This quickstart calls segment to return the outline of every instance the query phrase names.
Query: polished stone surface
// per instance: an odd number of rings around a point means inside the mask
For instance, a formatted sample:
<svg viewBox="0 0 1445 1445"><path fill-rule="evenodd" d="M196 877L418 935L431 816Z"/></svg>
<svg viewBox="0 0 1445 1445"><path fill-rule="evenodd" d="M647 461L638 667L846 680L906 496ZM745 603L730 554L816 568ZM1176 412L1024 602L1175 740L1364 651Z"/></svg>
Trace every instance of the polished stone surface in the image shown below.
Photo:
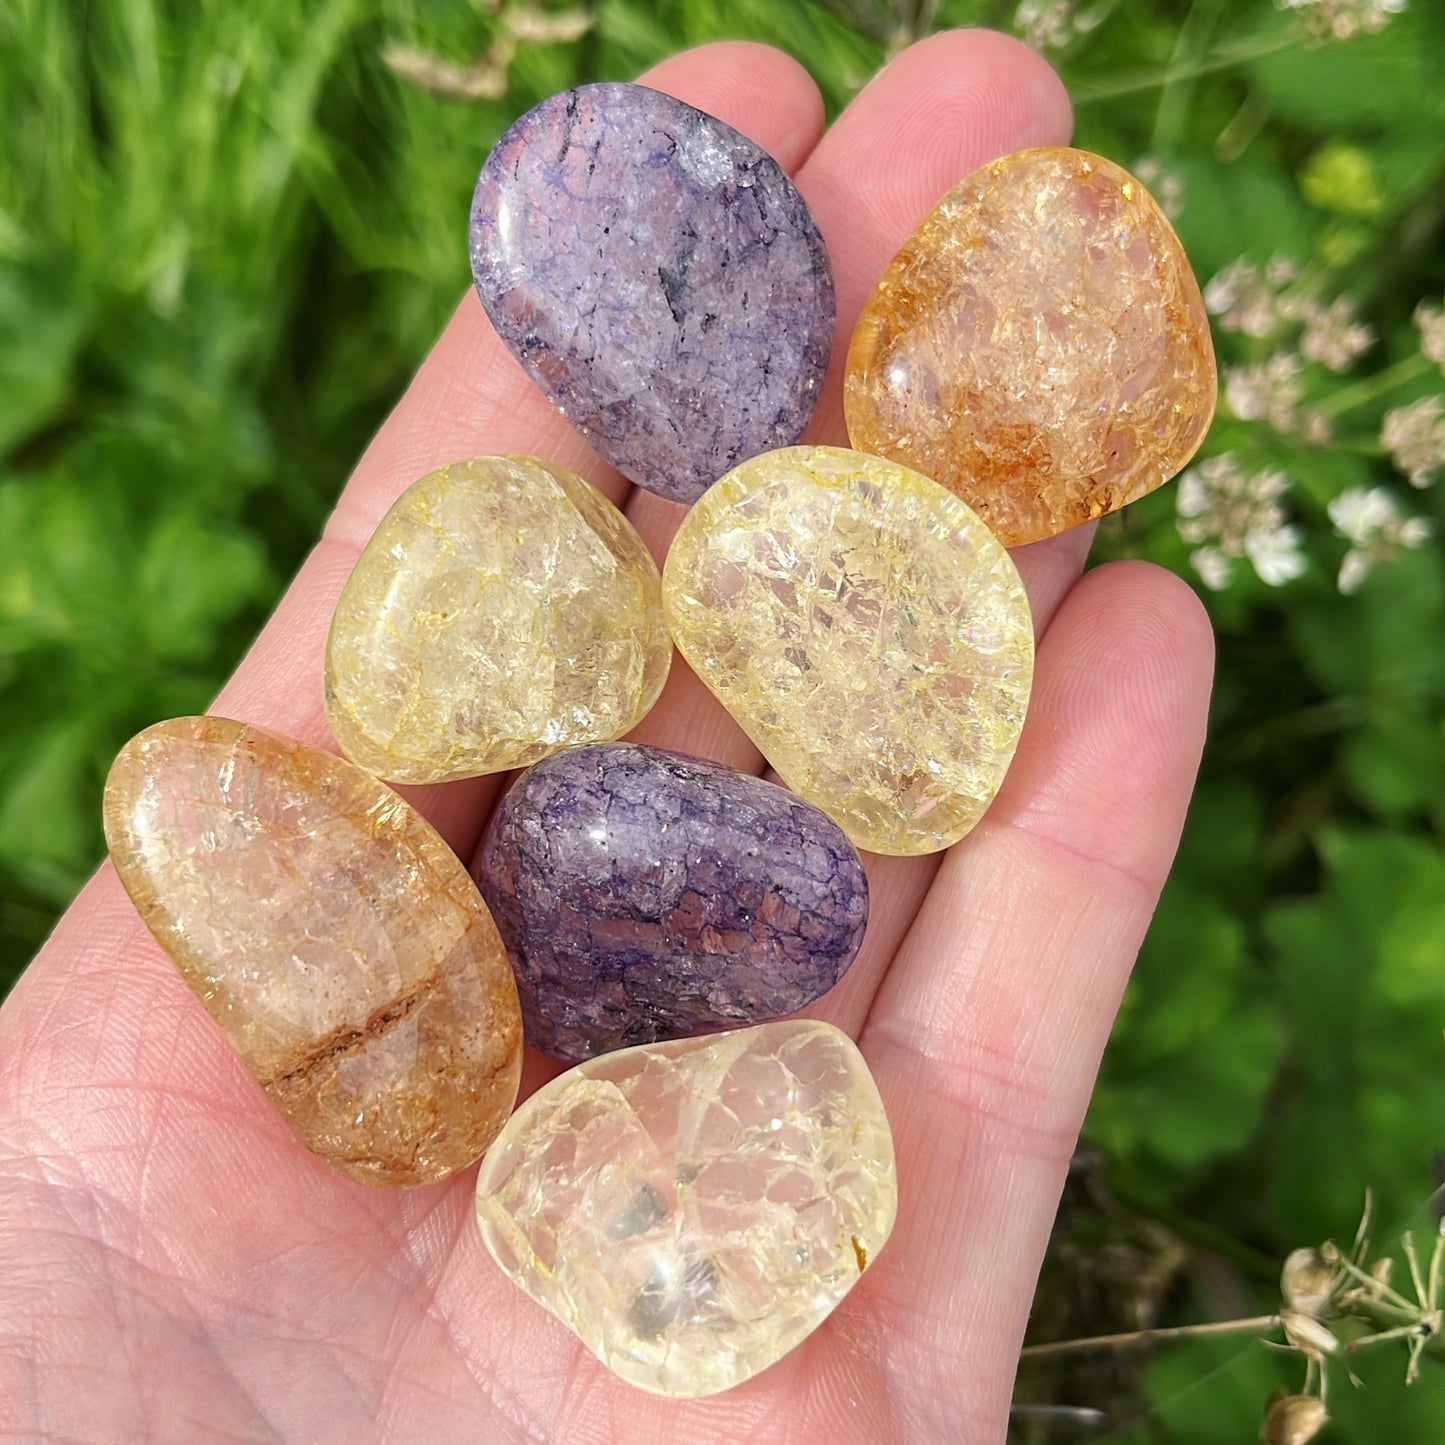
<svg viewBox="0 0 1445 1445"><path fill-rule="evenodd" d="M414 784L448 781L527 765L564 746L618 737L640 722L662 691L672 651L662 616L657 568L636 530L602 494L562 467L525 457L487 457L446 466L414 483L387 513L343 588L327 642L326 711L339 746L355 763L394 782Z"/></svg>
<svg viewBox="0 0 1445 1445"><path fill-rule="evenodd" d="M515 987L496 928L465 868L418 812L373 777L341 759L253 727L220 718L176 718L148 728L124 746L111 771L105 794L105 829L115 867L142 918L301 1140L343 1174L371 1184L418 1184L445 1177L476 1159L502 1126L514 1102L520 1078L522 1032Z"/></svg>
<svg viewBox="0 0 1445 1445"><path fill-rule="evenodd" d="M773 1363L823 1323L890 1236L897 1205L893 1144L879 1093L855 1044L831 1025L803 1020L775 1022L708 1038L642 1046L588 1061L558 1077L522 1105L482 1162L476 1204L483 1237L497 1263L523 1290L571 1329L616 1375L646 1390L682 1398L729 1389Z"/></svg>
<svg viewBox="0 0 1445 1445"><path fill-rule="evenodd" d="M691 502L717 477L748 455L798 441L814 411L832 345L835 315L831 268L817 225L785 172L748 137L678 100L640 85L598 82L552 96L519 119L503 136L482 169L471 212L471 260L478 293L498 333L551 400L598 451L634 482L674 500Z"/></svg>
<svg viewBox="0 0 1445 1445"><path fill-rule="evenodd" d="M1138 499L1180 471L1203 440L1215 410L1217 375L1207 315L1187 258L1166 217L1136 178L1099 156L1059 146L1010 154L973 173L939 203L894 258L858 321L848 355L844 409L852 445L910 466L957 492L1009 547L1052 535Z"/></svg>
<svg viewBox="0 0 1445 1445"><path fill-rule="evenodd" d="M514 785L495 814L480 856L477 877L516 970L528 1043L571 1062L618 1048L763 1021L804 1008L834 986L861 945L868 909L868 883L855 847L826 815L783 788L715 763L648 746L614 742L565 751L534 766Z"/></svg>
<svg viewBox="0 0 1445 1445"><path fill-rule="evenodd" d="M721 480L690 512L674 540L664 571L664 604L670 629L683 655L792 789L831 815L858 847L891 854L921 854L949 846L976 824L1001 784L1022 728L1034 666L1031 616L1020 578L1006 552L967 506L935 483L890 461L838 448L799 447L757 457Z"/></svg>

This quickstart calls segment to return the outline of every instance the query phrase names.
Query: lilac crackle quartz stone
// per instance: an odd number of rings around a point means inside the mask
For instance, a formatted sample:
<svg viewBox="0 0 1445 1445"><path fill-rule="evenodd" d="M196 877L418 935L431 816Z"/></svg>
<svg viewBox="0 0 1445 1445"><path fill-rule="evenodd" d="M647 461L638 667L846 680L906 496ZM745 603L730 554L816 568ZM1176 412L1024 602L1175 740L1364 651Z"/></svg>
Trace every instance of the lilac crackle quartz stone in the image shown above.
<svg viewBox="0 0 1445 1445"><path fill-rule="evenodd" d="M708 761L642 745L622 743L585 746L554 755L525 772L500 805L486 837L479 866L479 885L503 937L517 977L527 1041L550 1055L572 1062L623 1047L768 1020L811 1004L837 982L861 945L868 912L868 883L856 849L826 815L781 787Z"/></svg>
<svg viewBox="0 0 1445 1445"><path fill-rule="evenodd" d="M835 331L835 298L830 263L815 220L784 170L751 140L715 118L662 93L634 84L596 83L559 93L527 112L503 135L482 169L471 210L470 251L477 291L498 333L558 409L625 475L642 486L680 502L692 502L718 477L749 456L797 442L815 410Z"/></svg>

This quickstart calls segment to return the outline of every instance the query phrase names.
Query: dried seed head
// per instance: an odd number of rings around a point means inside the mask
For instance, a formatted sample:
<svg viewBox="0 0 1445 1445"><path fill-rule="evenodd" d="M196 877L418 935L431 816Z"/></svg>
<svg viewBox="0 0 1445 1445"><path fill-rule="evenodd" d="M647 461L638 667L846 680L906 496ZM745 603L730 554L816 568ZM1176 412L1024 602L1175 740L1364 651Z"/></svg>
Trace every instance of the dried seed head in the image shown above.
<svg viewBox="0 0 1445 1445"><path fill-rule="evenodd" d="M1388 1256L1381 1256L1370 1268L1370 1275L1376 1282L1384 1286L1388 1286L1392 1275L1394 1260Z"/></svg>
<svg viewBox="0 0 1445 1445"><path fill-rule="evenodd" d="M1279 1318L1288 1344L1310 1358L1318 1359L1336 1353L1340 1347L1340 1342L1328 1327L1313 1317L1294 1309L1281 1310Z"/></svg>
<svg viewBox="0 0 1445 1445"><path fill-rule="evenodd" d="M1334 1293L1337 1281L1337 1272L1317 1248L1301 1248L1294 1251L1286 1258L1281 1275L1281 1290L1284 1301L1290 1309L1318 1318L1324 1314Z"/></svg>
<svg viewBox="0 0 1445 1445"><path fill-rule="evenodd" d="M1271 1401L1260 1431L1260 1439L1263 1445L1305 1445L1315 1437L1327 1422L1328 1418L1324 1404L1319 1398L1309 1395L1279 1395Z"/></svg>

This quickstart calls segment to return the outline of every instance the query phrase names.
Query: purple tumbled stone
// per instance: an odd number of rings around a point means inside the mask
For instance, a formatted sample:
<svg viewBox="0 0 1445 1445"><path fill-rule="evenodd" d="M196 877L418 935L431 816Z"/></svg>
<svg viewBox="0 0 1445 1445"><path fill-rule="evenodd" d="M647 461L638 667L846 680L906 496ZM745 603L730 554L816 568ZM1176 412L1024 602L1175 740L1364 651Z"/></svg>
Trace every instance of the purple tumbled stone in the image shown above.
<svg viewBox="0 0 1445 1445"><path fill-rule="evenodd" d="M622 743L587 746L556 754L526 772L501 803L488 832L479 863L479 885L505 942L517 976L527 1041L552 1056L574 1062L609 1050L768 1020L810 1004L834 985L859 950L868 914L868 885L857 851L827 815L779 786L707 761L647 746Z"/></svg>
<svg viewBox="0 0 1445 1445"><path fill-rule="evenodd" d="M681 502L692 502L719 476L750 456L797 442L814 412L833 340L835 313L833 278L823 239L800 194L777 162L739 131L675 98L635 84L597 82L552 96L521 117L501 138L481 171L471 213L470 250L477 291L498 333L556 406L622 474L652 491Z"/></svg>

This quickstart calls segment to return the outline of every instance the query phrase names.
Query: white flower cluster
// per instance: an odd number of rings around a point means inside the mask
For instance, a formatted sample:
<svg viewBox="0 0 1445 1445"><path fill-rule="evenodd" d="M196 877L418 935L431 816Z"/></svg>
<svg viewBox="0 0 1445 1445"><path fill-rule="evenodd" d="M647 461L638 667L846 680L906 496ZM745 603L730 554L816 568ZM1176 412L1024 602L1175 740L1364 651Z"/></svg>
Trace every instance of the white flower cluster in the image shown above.
<svg viewBox="0 0 1445 1445"><path fill-rule="evenodd" d="M1395 16L1407 10L1407 0L1275 0L1278 8L1296 12L1304 35L1309 39L1346 41L1362 34L1377 33L1385 28Z"/></svg>
<svg viewBox="0 0 1445 1445"><path fill-rule="evenodd" d="M1103 16L1099 10L1076 11L1074 0L1021 0L1014 15L1014 28L1030 46L1040 51L1062 49L1075 37L1095 28Z"/></svg>
<svg viewBox="0 0 1445 1445"><path fill-rule="evenodd" d="M1420 335L1421 350L1425 356L1445 371L1445 310L1429 302L1421 301L1414 312L1414 319Z"/></svg>
<svg viewBox="0 0 1445 1445"><path fill-rule="evenodd" d="M1411 485L1418 489L1429 486L1435 480L1435 474L1445 462L1445 399L1438 395L1430 395L1386 413L1381 430L1381 444L1390 454L1395 467L1406 475Z"/></svg>
<svg viewBox="0 0 1445 1445"><path fill-rule="evenodd" d="M1184 186L1182 177L1178 172L1168 169L1158 158L1151 155L1145 155L1138 158L1133 167L1133 172L1149 191L1169 220L1177 220L1184 210Z"/></svg>
<svg viewBox="0 0 1445 1445"><path fill-rule="evenodd" d="M1225 402L1239 419L1266 422L1280 432L1298 431L1305 441L1320 445L1331 437L1328 422L1321 412L1299 409L1305 388L1300 374L1306 362L1316 363L1340 374L1377 340L1374 328L1358 319L1353 302L1343 295L1325 303L1288 258L1276 256L1262 269L1247 257L1237 258L1217 274L1203 290L1206 307L1224 329L1259 339L1271 338L1289 327L1300 326L1297 351L1283 346L1261 361L1223 368Z"/></svg>
<svg viewBox="0 0 1445 1445"><path fill-rule="evenodd" d="M1288 488L1288 478L1276 467L1249 474L1232 453L1222 453L1190 467L1179 478L1177 490L1178 529L1184 540L1196 547L1189 560L1207 586L1218 591L1230 583L1237 559L1246 558L1262 581L1276 587L1300 575L1306 567L1299 528L1288 523L1279 499Z"/></svg>
<svg viewBox="0 0 1445 1445"><path fill-rule="evenodd" d="M1353 302L1342 295L1327 305L1314 298L1306 298L1301 305L1301 315L1305 325L1300 340L1300 351L1305 360L1317 362L1338 373L1346 371L1356 358L1374 343L1377 335L1372 327L1357 320Z"/></svg>
<svg viewBox="0 0 1445 1445"><path fill-rule="evenodd" d="M1226 402L1236 417L1248 421L1266 421L1278 431L1284 432L1293 429L1303 392L1299 374L1302 368L1300 357L1293 352L1283 351L1272 354L1263 362L1224 368L1224 385Z"/></svg>
<svg viewBox="0 0 1445 1445"><path fill-rule="evenodd" d="M1336 528L1352 545L1343 560L1338 577L1339 590L1347 595L1356 591L1373 565L1391 558L1400 547L1417 548L1432 534L1429 519L1421 517L1404 518L1392 493L1383 487L1367 488L1355 487L1342 492L1328 504L1328 513Z"/></svg>
<svg viewBox="0 0 1445 1445"><path fill-rule="evenodd" d="M1288 257L1274 256L1262 270L1248 257L1241 256L1230 263L1209 282L1203 294L1208 311L1219 318L1222 329L1264 339L1298 319L1299 309L1295 299L1288 289L1298 278L1297 268Z"/></svg>

